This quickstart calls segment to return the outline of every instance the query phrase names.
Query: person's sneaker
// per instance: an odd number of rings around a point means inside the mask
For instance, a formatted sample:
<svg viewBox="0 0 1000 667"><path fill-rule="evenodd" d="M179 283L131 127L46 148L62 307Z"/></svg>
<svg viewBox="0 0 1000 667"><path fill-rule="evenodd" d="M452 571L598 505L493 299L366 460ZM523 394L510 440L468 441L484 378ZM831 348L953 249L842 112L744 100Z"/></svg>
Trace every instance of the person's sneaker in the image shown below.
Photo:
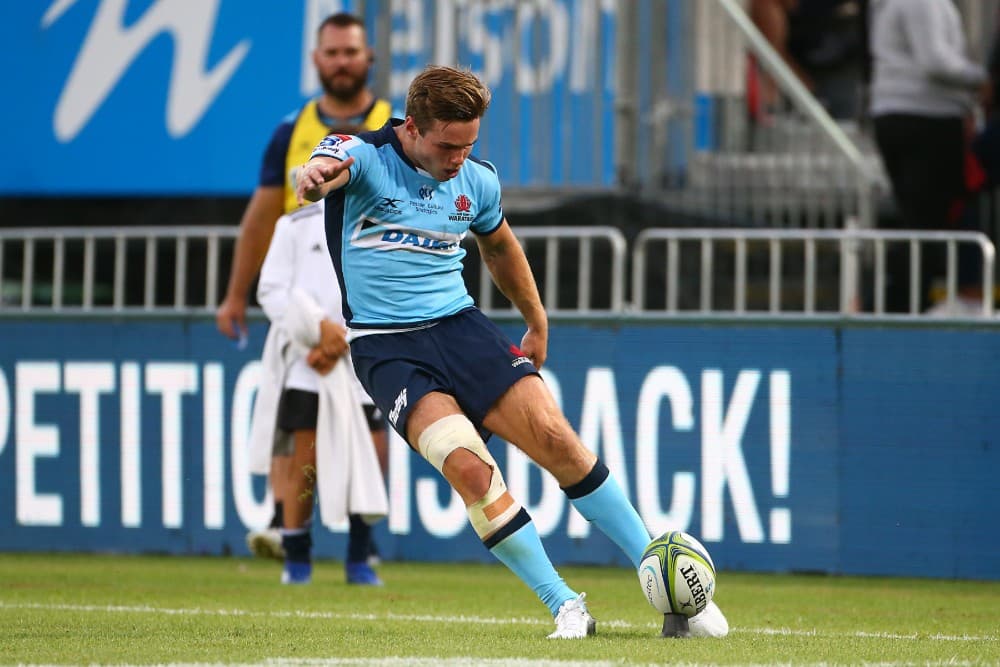
<svg viewBox="0 0 1000 667"><path fill-rule="evenodd" d="M596 633L596 621L590 614L585 603L585 593L580 593L578 597L568 600L561 605L555 618L556 630L548 635L548 639L581 639Z"/></svg>
<svg viewBox="0 0 1000 667"><path fill-rule="evenodd" d="M370 586L382 586L383 582L377 575L373 569L364 561L359 562L347 562L345 567L346 571L346 580L348 584Z"/></svg>
<svg viewBox="0 0 1000 667"><path fill-rule="evenodd" d="M250 531L246 537L246 541L249 551L257 557L283 560L286 555L282 546L282 536L279 529L271 528L258 530Z"/></svg>
<svg viewBox="0 0 1000 667"><path fill-rule="evenodd" d="M727 636L729 631L728 621L714 601L710 601L704 610L700 613L688 619L690 633L691 637L708 637L719 638Z"/></svg>
<svg viewBox="0 0 1000 667"><path fill-rule="evenodd" d="M292 585L310 584L311 580L311 562L301 562L285 561L281 579L281 584Z"/></svg>

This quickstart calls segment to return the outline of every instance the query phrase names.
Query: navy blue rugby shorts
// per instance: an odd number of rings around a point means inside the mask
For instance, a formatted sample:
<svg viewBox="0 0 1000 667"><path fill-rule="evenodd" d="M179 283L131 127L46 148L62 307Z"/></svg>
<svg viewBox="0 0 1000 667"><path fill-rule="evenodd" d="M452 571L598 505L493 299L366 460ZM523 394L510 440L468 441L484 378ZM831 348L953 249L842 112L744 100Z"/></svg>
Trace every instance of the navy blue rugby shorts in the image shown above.
<svg viewBox="0 0 1000 667"><path fill-rule="evenodd" d="M451 395L485 440L492 434L482 426L483 419L499 398L521 378L539 373L531 362L479 309L470 308L443 319L432 326L417 330L397 333L365 335L351 342L351 354L358 378L378 407L387 417L394 429L406 439L406 425L409 411L424 395L435 391Z"/></svg>

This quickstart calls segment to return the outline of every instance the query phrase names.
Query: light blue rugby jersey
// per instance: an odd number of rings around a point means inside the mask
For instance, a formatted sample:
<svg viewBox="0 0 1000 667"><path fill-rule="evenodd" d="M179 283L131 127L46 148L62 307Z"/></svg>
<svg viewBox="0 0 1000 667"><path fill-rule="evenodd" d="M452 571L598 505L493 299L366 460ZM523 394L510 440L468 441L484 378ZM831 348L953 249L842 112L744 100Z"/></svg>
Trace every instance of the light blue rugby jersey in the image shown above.
<svg viewBox="0 0 1000 667"><path fill-rule="evenodd" d="M342 159L354 157L349 184L326 197L326 232L330 254L340 280L344 303L344 316L350 329L404 328L425 324L453 314L474 305L462 277L462 260L466 253L460 244L470 229L479 235L495 232L503 222L498 174L492 164L471 158L466 161L455 178L441 183L417 169L404 154L393 127L403 122L394 118L379 130L358 135L329 135L312 153Z"/></svg>

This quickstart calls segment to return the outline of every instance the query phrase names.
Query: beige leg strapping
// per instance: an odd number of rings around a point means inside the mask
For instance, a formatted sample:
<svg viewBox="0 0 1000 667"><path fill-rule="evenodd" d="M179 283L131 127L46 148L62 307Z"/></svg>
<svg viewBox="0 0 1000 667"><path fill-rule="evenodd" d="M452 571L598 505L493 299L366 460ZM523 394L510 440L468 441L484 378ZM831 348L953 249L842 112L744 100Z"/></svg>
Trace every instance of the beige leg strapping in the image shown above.
<svg viewBox="0 0 1000 667"><path fill-rule="evenodd" d="M456 414L442 418L426 428L419 438L418 447L421 455L443 474L443 465L448 456L457 449L462 448L473 453L490 467L492 475L486 496L466 507L473 528L481 539L486 539L514 518L521 509L521 505L515 501L508 491L496 462L486 447L472 423L464 415Z"/></svg>

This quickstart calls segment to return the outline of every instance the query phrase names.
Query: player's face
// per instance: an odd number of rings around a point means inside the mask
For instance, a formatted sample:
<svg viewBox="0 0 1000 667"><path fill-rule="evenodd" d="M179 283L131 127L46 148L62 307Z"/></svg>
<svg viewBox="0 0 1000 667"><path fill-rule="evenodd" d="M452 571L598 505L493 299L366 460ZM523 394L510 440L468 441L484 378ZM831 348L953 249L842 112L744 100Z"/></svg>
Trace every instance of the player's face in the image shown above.
<svg viewBox="0 0 1000 667"><path fill-rule="evenodd" d="M328 24L318 36L317 46L313 53L313 59L322 86L326 94L341 101L350 101L366 88L371 60L371 53L365 42L365 34L360 26L340 27Z"/></svg>
<svg viewBox="0 0 1000 667"><path fill-rule="evenodd" d="M470 121L456 121L446 122L434 120L432 124L422 135L412 126L412 135L414 139L414 157L416 163L438 181L446 181L455 177L470 154L479 134L480 120L475 119ZM407 119L408 123L412 123L412 119Z"/></svg>

